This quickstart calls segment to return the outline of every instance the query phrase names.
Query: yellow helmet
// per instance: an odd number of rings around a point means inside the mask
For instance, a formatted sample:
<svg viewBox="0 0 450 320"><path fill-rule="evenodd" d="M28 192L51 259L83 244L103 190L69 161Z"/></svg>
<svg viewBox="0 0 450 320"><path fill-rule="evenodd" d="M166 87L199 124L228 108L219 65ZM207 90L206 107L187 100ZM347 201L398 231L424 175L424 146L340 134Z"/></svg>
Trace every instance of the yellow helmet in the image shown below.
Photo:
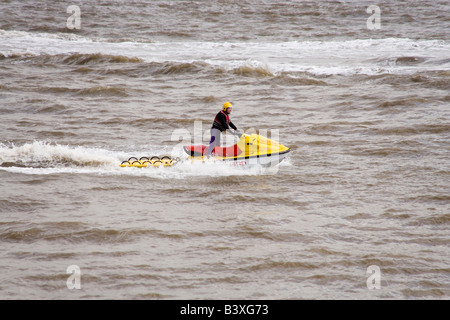
<svg viewBox="0 0 450 320"><path fill-rule="evenodd" d="M232 104L230 102L226 102L226 104L225 102L222 108L224 112L225 110L226 112L227 108L232 107Z"/></svg>

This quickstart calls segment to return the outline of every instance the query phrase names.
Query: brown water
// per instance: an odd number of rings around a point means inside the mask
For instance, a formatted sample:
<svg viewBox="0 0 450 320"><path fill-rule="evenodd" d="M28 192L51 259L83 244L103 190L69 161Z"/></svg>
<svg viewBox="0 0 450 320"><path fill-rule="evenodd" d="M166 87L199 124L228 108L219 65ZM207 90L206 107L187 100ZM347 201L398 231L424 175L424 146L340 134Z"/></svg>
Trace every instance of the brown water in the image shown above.
<svg viewBox="0 0 450 320"><path fill-rule="evenodd" d="M0 1L0 298L11 299L448 299L450 291L449 244L450 165L449 161L450 3L446 1L379 2L381 29L367 29L369 2L250 1L34 1ZM231 118L238 128L266 131L292 150L288 158L275 168L239 168L216 163L196 164L184 161L171 168L121 168L117 165L127 157L168 154L186 159L181 147L194 141L208 142L211 122L223 103L230 100L235 104ZM80 289L69 290L67 267L75 265L81 270ZM68 29L68 5L79 5L80 29ZM368 289L369 266L380 267L379 289Z"/></svg>

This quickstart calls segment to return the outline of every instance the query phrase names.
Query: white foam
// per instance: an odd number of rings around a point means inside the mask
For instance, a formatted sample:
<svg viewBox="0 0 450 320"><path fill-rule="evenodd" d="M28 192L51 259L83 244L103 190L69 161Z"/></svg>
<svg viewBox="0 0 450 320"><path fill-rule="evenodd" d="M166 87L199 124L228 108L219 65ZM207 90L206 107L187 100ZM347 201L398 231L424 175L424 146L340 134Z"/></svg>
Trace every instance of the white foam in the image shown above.
<svg viewBox="0 0 450 320"><path fill-rule="evenodd" d="M79 146L68 146L39 141L31 142L19 146L0 144L0 170L13 173L35 175L62 174L87 174L144 176L162 179L183 179L191 177L214 177L271 174L275 172L258 166L250 167L241 167L219 161L208 161L204 162L187 160L187 156L172 167L159 167L137 168L127 167L123 168L118 165L129 158L129 154L121 151L113 151L101 148L94 148ZM166 154L164 147L160 151L154 149L155 155Z"/></svg>
<svg viewBox="0 0 450 320"><path fill-rule="evenodd" d="M419 70L450 69L450 63L437 66L430 64L420 64L420 66L407 66L389 65L383 62L393 57L416 56L434 60L446 59L450 50L450 42L442 40L417 40L400 38L321 41L259 42L209 42L187 41L165 42L150 43L146 42L112 42L108 39L94 39L65 33L55 34L0 30L0 53L6 56L17 54L50 55L76 53L85 54L98 53L112 55L119 55L139 58L147 62L162 62L169 61L174 62L189 63L200 61L225 69L231 70L246 65L265 65L272 73L285 72L308 72L319 75L352 74L409 73Z"/></svg>
<svg viewBox="0 0 450 320"><path fill-rule="evenodd" d="M94 148L89 148L78 146L74 147L39 141L35 141L31 143L26 143L20 146L16 146L13 144L9 146L2 144L0 146L0 163L8 162L13 163L20 163L25 165L42 163L51 164L57 164L61 165L65 164L84 165L93 165L97 166L102 165L111 165L117 162L117 157L105 150Z"/></svg>

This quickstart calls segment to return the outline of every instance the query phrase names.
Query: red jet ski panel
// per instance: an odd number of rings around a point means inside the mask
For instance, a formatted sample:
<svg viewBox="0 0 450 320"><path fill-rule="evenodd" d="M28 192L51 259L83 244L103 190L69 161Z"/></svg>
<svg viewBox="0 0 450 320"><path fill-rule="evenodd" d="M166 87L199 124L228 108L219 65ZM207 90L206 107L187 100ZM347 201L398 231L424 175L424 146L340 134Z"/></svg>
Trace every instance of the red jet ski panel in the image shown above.
<svg viewBox="0 0 450 320"><path fill-rule="evenodd" d="M213 156L232 157L239 156L242 152L242 150L236 145L228 147L215 147L212 153ZM203 145L191 145L185 147L185 151L192 156L201 156L206 155L206 154L208 147Z"/></svg>

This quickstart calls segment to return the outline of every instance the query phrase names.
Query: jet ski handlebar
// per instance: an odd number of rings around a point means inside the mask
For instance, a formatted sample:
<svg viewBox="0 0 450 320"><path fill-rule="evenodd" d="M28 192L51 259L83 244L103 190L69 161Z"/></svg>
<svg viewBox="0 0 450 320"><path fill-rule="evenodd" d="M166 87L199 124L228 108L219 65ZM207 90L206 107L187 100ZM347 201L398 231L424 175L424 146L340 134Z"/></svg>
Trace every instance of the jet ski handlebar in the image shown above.
<svg viewBox="0 0 450 320"><path fill-rule="evenodd" d="M243 134L244 136L244 133L240 130L233 130L235 131L231 130L226 130L229 132L233 135L234 135L240 138Z"/></svg>

